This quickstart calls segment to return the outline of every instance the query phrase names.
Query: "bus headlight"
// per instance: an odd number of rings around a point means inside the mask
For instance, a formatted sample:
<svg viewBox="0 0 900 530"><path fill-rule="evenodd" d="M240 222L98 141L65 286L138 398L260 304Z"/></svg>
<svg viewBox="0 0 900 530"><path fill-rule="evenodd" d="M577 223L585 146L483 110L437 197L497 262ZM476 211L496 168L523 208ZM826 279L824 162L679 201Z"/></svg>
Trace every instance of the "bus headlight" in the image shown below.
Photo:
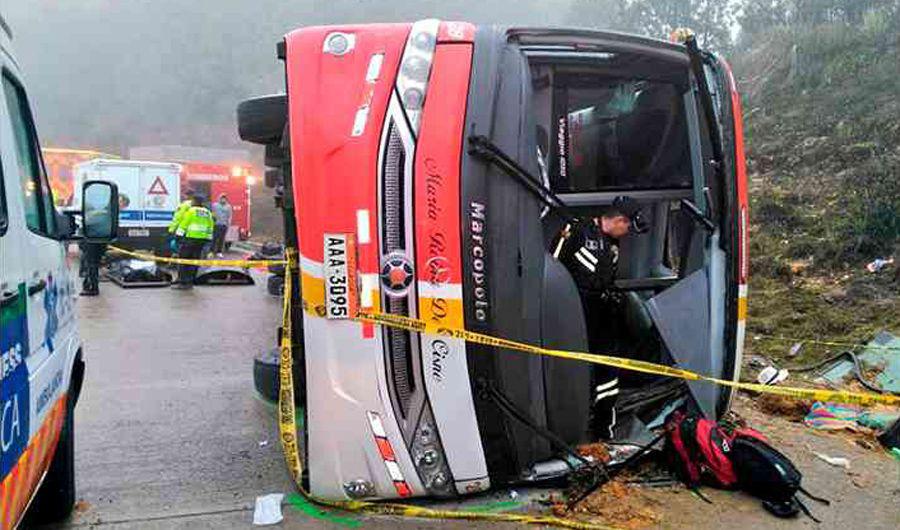
<svg viewBox="0 0 900 530"><path fill-rule="evenodd" d="M430 495L441 497L451 496L456 493L452 482L452 475L447 463L430 408L426 407L417 426L410 449L414 464L420 479Z"/></svg>
<svg viewBox="0 0 900 530"><path fill-rule="evenodd" d="M418 134L421 113L427 93L427 88L440 21L433 19L429 19L415 22L412 26L402 57L401 66L396 83L397 92L401 95L404 110L414 133Z"/></svg>

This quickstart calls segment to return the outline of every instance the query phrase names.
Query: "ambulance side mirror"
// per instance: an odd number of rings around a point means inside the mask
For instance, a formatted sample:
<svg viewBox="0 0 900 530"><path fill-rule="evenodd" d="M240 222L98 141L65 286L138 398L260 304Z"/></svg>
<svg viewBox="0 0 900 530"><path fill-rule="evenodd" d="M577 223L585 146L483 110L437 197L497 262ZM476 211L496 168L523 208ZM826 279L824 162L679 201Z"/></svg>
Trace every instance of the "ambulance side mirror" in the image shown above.
<svg viewBox="0 0 900 530"><path fill-rule="evenodd" d="M118 230L119 210L119 203L118 190L115 183L104 181L85 181L82 190L82 196L83 236L85 240L99 242L109 242L115 238Z"/></svg>

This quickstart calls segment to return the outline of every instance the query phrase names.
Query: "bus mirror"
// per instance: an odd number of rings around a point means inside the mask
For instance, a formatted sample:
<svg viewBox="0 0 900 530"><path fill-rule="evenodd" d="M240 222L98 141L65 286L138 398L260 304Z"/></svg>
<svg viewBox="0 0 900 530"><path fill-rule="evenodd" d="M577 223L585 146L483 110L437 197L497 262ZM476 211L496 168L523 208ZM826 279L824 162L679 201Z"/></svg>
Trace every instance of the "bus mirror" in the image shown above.
<svg viewBox="0 0 900 530"><path fill-rule="evenodd" d="M82 193L83 236L88 241L110 241L115 238L118 229L119 207L118 189L114 183L103 181L88 181L83 184Z"/></svg>

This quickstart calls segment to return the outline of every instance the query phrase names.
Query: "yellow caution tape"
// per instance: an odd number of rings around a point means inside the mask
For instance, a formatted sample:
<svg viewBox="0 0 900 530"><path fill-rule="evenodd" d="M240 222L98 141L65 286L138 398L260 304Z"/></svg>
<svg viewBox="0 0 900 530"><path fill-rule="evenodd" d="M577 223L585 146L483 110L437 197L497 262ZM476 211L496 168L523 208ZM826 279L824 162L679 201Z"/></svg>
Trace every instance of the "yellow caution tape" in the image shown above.
<svg viewBox="0 0 900 530"><path fill-rule="evenodd" d="M534 515L518 513L493 513L444 510L397 503L350 500L344 501L335 501L318 498L306 490L302 483L302 466L297 439L293 380L292 325L292 304L291 300L293 273L297 270L296 251L290 248L286 250L288 268L285 275L282 331L280 346L280 384L278 410L279 433L286 465L299 492L311 502L324 507L368 514L437 519L508 522L537 525L543 525L580 530L611 530L608 526L545 515ZM380 321L398 327L406 326L405 319L394 319L392 315L382 315Z"/></svg>
<svg viewBox="0 0 900 530"><path fill-rule="evenodd" d="M403 316L379 313L360 313L356 320L404 329L413 332L442 335L474 343L538 355L543 355L581 361L634 371L695 381L704 381L733 388L761 393L775 394L794 398L862 405L884 404L889 405L900 405L900 396L862 392L855 392L765 385L726 380L700 374L687 370L643 361L611 356L544 348L512 340L499 338L458 328L447 327L417 319Z"/></svg>
<svg viewBox="0 0 900 530"><path fill-rule="evenodd" d="M157 256L152 254L130 251L109 244L109 250L115 253L129 256L146 261L153 261L176 264L200 266L218 266L248 268L265 268L272 265L283 265L287 264L287 260L245 260L209 259L194 259L176 258Z"/></svg>
<svg viewBox="0 0 900 530"><path fill-rule="evenodd" d="M882 349L900 351L900 346L888 344L881 345L875 344L859 343L843 341L830 341L811 339L804 339L770 335L758 334L753 336L753 340L763 340L779 342L784 342L830 346L844 348Z"/></svg>

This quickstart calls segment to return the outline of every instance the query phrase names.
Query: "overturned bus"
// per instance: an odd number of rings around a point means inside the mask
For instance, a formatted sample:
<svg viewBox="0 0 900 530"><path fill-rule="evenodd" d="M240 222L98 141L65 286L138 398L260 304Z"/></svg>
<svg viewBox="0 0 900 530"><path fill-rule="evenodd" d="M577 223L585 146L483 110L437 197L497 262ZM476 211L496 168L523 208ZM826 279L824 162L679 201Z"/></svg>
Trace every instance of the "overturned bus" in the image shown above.
<svg viewBox="0 0 900 530"><path fill-rule="evenodd" d="M587 351L597 336L615 336L616 351L594 352L682 367L724 379L737 379L740 370L747 294L747 196L739 97L727 63L693 42L675 43L599 31L501 27L429 20L414 23L299 28L277 47L286 71L286 94L247 99L237 108L241 138L266 146L267 184L278 189L288 245L299 249L299 287L294 293L296 362L301 364L307 430L302 443L308 484L314 494L331 499L461 495L500 485L559 476L571 468L554 441L580 445L599 436L590 428L593 402L614 395L614 409L606 438L641 443L676 406L685 405L717 418L730 408L730 389L622 370L610 384L596 385L596 365L511 351L452 338L369 324L352 319L357 309L400 315L555 349ZM623 197L639 205L643 229L617 241L614 291L619 314L607 323L588 320L590 305L553 249L569 218L595 219Z"/></svg>

